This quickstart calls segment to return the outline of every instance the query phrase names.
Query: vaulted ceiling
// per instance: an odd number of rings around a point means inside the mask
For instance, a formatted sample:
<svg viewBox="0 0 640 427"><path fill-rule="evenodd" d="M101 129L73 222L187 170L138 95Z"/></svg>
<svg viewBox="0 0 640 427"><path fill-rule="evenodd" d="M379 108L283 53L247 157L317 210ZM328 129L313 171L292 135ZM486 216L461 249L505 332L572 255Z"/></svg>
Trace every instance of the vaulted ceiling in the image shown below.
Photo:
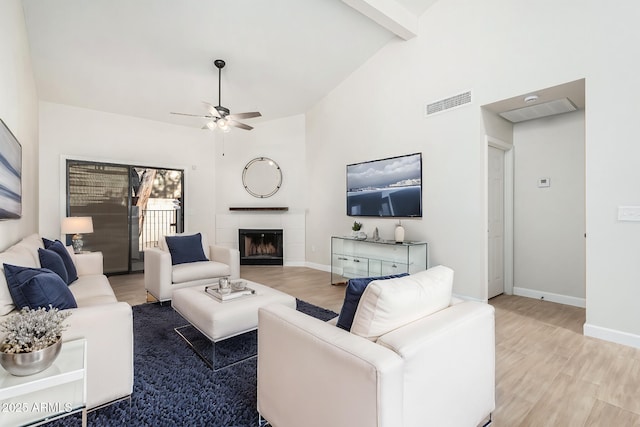
<svg viewBox="0 0 640 427"><path fill-rule="evenodd" d="M251 124L305 112L393 38L408 39L416 32L418 17L437 0L233 0L23 0L32 60L38 93L41 100L201 128L201 119L169 115L171 111L199 114L204 112L201 101L218 104L217 70L213 65L213 59L224 59L227 64L222 73L222 104L233 112L260 111L264 118L250 120Z"/></svg>

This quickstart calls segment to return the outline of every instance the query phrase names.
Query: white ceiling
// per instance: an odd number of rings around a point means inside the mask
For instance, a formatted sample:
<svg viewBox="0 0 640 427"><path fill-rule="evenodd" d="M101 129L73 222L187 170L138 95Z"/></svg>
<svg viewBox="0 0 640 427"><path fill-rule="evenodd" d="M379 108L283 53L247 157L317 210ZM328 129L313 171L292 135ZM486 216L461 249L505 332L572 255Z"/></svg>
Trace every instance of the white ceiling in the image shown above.
<svg viewBox="0 0 640 427"><path fill-rule="evenodd" d="M28 34L38 94L41 100L201 128L202 120L169 115L171 111L199 114L204 112L201 101L218 104L217 74L212 60L221 58L227 62L222 74L222 104L233 112L260 111L264 118L247 120L248 124L304 113L396 35L340 0L140 0L23 0ZM415 19L437 0L363 0L368 6L382 4L402 9Z"/></svg>

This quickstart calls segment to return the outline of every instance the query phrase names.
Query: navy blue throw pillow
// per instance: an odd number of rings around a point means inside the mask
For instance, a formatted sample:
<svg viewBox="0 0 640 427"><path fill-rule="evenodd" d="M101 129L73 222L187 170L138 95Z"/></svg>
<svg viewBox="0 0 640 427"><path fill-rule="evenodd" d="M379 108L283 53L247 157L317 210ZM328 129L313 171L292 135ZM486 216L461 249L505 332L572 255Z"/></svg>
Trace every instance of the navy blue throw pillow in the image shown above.
<svg viewBox="0 0 640 427"><path fill-rule="evenodd" d="M359 302L363 293L370 282L377 280L382 280L406 276L409 274L407 273L401 273L403 274L395 275L374 277L362 278L354 278L349 280L346 287L344 303L341 309L337 323L337 326L348 331L350 331Z"/></svg>
<svg viewBox="0 0 640 427"><path fill-rule="evenodd" d="M62 242L58 240L53 241L43 238L43 243L46 249L51 250L55 252L61 257L67 272L67 277L66 283L70 284L79 278L78 277L77 270L71 256Z"/></svg>
<svg viewBox="0 0 640 427"><path fill-rule="evenodd" d="M53 250L47 249L38 248L38 254L42 268L48 269L59 275L66 284L68 284L68 274L62 258L55 252Z"/></svg>
<svg viewBox="0 0 640 427"><path fill-rule="evenodd" d="M165 237L168 248L171 255L173 265L203 261L208 261L208 258L205 256L202 245L202 237L200 233L192 235L168 236Z"/></svg>
<svg viewBox="0 0 640 427"><path fill-rule="evenodd" d="M55 273L48 269L43 269L24 267L4 264L4 270L9 290L15 305L20 309L26 306L32 309L43 307L49 310L49 306L60 309L76 308L77 304L73 295L64 281Z"/></svg>

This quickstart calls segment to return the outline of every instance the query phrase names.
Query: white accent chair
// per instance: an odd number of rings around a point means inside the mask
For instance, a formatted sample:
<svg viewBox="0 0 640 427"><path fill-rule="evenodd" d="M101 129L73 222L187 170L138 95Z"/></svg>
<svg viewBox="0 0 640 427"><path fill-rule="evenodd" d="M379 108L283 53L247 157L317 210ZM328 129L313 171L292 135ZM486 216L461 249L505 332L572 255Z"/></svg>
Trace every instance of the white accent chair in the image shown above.
<svg viewBox="0 0 640 427"><path fill-rule="evenodd" d="M350 332L283 306L268 306L260 309L258 335L258 380L257 403L262 422L279 427L360 427L423 427L427 426L472 427L490 423L490 415L495 407L495 353L494 310L489 304L451 299L434 312L383 334L356 335L354 330L367 293L371 290L372 282L363 294ZM374 296L379 308L391 307L397 294L390 298ZM373 319L370 312L365 322L379 330L381 316ZM428 299L435 295L427 290Z"/></svg>
<svg viewBox="0 0 640 427"><path fill-rule="evenodd" d="M227 277L237 280L240 276L240 256L238 250L216 245L209 245L205 234L201 232L204 255L210 260L182 264L172 265L172 259L164 236L160 238L158 247L145 249L144 256L144 281L146 291L160 302L171 300L173 290L212 283L216 278ZM177 235L192 235L196 233L183 233Z"/></svg>

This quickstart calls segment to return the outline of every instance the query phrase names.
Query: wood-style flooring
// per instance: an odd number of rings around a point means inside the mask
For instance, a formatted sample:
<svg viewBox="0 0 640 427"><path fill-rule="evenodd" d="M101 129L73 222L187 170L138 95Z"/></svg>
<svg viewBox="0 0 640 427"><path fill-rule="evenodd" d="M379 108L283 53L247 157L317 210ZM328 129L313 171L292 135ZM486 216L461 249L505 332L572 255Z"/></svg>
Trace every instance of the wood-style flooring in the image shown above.
<svg viewBox="0 0 640 427"><path fill-rule="evenodd" d="M521 297L502 295L489 301L496 308L496 409L493 414L493 427L529 426L589 426L640 427L640 350L582 336L582 327L586 319L584 309ZM241 266L241 274L243 278L270 286L313 304L339 312L344 295L344 287L330 285L329 273L302 267L275 267ZM142 273L109 278L118 299L135 305L147 302Z"/></svg>

